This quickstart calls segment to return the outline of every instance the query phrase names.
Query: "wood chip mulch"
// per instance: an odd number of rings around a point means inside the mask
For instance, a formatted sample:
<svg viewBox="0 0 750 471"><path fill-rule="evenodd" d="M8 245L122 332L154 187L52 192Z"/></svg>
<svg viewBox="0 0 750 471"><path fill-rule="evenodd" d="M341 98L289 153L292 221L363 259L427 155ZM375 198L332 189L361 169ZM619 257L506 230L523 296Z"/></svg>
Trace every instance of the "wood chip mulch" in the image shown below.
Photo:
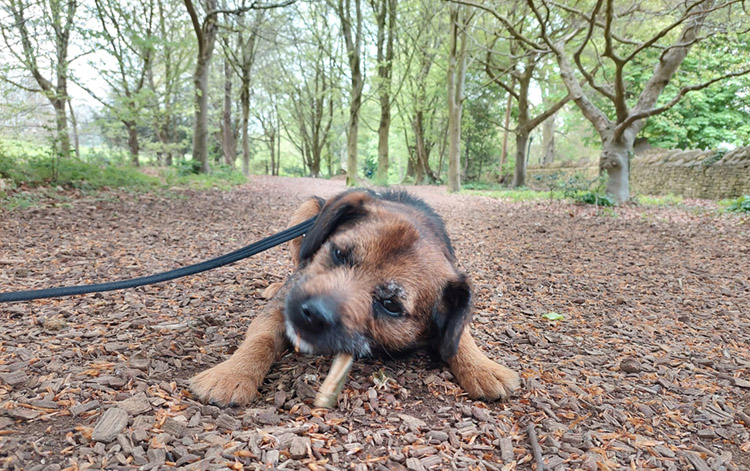
<svg viewBox="0 0 750 471"><path fill-rule="evenodd" d="M439 187L411 188L444 215L463 270L468 273L475 291L474 335L490 356L523 373L523 389L506 403L486 403L467 399L445 368L424 353L405 359L356 361L335 410L313 409L311 401L332 360L288 352L265 381L259 398L247 408L223 409L192 400L185 383L193 374L225 359L241 340L249 321L264 304L262 289L289 274L287 248L277 248L237 264L197 276L128 291L0 305L0 465L7 469L41 470L124 469L161 469L460 470L741 470L750 469L750 225L745 218L697 209L623 207L611 213L559 202L511 203L477 196L449 195ZM343 189L342 182L259 177L236 190L184 193L179 197L109 193L76 196L68 203L0 213L0 291L114 280L158 272L223 254L282 229L295 207L310 195L330 196Z"/></svg>

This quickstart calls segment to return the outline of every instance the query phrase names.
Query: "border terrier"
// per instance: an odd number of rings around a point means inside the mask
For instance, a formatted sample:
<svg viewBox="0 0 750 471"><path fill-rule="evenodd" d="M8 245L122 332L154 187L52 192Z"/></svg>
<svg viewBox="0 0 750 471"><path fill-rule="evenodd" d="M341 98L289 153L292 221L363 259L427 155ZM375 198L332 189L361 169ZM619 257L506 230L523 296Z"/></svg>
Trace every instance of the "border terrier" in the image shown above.
<svg viewBox="0 0 750 471"><path fill-rule="evenodd" d="M327 200L313 198L302 204L291 219L291 226L317 215L317 219L307 234L289 242L295 271L285 282L269 288L278 292L250 324L243 342L229 359L191 378L191 388L198 398L219 405L244 405L253 399L272 364L287 348L294 347L305 353L328 355L343 353L359 358L374 355L390 355L422 347L432 348L448 366L459 384L470 397L491 400L506 398L520 385L518 374L488 358L477 346L468 328L471 318L471 289L465 275L458 271L452 246L441 218L429 205L405 192L389 190L381 192L357 189L344 192Z"/></svg>

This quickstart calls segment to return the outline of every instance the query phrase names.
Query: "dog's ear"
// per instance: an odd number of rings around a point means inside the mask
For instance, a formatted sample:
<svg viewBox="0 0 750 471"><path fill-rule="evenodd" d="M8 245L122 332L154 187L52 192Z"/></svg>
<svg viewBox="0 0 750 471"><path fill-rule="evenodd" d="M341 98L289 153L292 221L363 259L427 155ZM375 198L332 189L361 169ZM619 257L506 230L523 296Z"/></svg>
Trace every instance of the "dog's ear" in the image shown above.
<svg viewBox="0 0 750 471"><path fill-rule="evenodd" d="M322 207L313 226L306 234L302 241L299 254L300 264L303 264L310 260L330 236L343 225L354 221L366 215L367 211L365 205L372 197L365 191L353 191L341 194L328 200Z"/></svg>
<svg viewBox="0 0 750 471"><path fill-rule="evenodd" d="M471 305L471 289L464 274L460 274L458 278L449 282L443 289L442 298L439 302L434 312L435 331L437 336L437 347L441 358L446 361L452 358L456 355L463 330L470 322L472 314Z"/></svg>

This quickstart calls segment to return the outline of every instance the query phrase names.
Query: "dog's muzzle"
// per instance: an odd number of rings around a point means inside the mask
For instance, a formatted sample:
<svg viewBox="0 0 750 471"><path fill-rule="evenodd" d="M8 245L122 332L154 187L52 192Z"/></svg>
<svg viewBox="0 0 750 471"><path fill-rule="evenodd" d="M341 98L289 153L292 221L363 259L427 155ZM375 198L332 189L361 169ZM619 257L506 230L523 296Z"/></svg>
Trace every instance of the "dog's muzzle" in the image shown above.
<svg viewBox="0 0 750 471"><path fill-rule="evenodd" d="M318 295L306 296L293 289L287 297L284 312L287 338L304 353L326 354L349 353L358 357L370 355L370 345L365 336L359 333L350 331L341 323L341 304L331 295Z"/></svg>
<svg viewBox="0 0 750 471"><path fill-rule="evenodd" d="M313 296L301 302L297 308L293 310L291 318L293 323L299 330L304 331L312 335L318 335L323 334L327 331L336 327L339 322L339 307L337 302L330 296Z"/></svg>

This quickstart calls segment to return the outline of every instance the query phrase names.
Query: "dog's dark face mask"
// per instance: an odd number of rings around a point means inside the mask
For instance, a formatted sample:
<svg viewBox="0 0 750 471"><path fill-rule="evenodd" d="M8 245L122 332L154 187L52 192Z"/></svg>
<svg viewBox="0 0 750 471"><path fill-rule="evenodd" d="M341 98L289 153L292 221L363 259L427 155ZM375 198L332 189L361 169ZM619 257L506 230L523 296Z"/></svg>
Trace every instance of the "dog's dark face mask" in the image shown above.
<svg viewBox="0 0 750 471"><path fill-rule="evenodd" d="M470 319L470 289L465 277L456 271L449 248L445 247L443 235L434 232L429 224L421 224L418 210L396 202L379 200L367 192L354 191L337 196L323 205L315 224L304 238L300 248L300 262L285 300L285 318L287 335L292 343L304 352L320 354L348 353L360 357L376 353L390 354L430 343L446 361L456 354L461 333Z"/></svg>

